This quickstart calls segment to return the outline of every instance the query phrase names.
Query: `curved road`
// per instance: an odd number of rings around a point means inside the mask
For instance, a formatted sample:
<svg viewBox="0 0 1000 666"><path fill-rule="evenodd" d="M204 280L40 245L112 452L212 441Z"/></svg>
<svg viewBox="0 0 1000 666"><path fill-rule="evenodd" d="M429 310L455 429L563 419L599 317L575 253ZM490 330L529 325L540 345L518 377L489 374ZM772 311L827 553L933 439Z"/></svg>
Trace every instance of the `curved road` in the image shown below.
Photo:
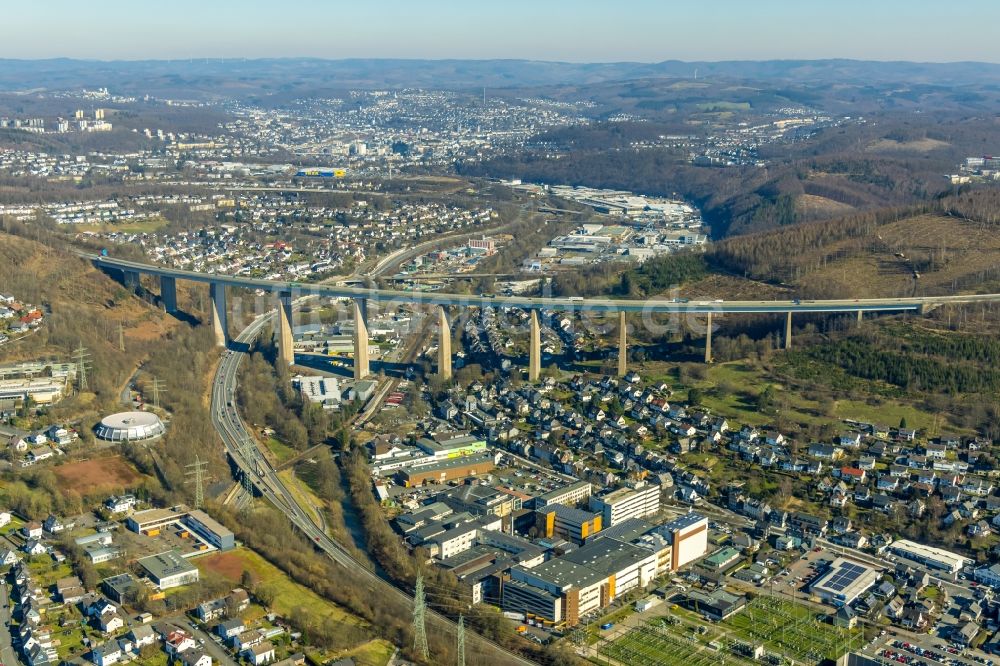
<svg viewBox="0 0 1000 666"><path fill-rule="evenodd" d="M243 474L248 476L259 493L284 513L289 520L333 560L357 578L366 579L379 594L396 598L406 604L412 604L412 597L363 566L310 519L278 477L276 472L258 448L236 409L237 372L245 353L235 350L252 342L275 315L273 311L259 316L236 337L234 346L224 352L213 380L212 397L212 423L222 438L228 454ZM467 632L468 640L489 644L502 661L495 661L497 665L504 663L528 665L532 662L512 653L480 636ZM450 630L456 631L455 623L428 608L427 615L436 621L446 623Z"/></svg>
<svg viewBox="0 0 1000 666"><path fill-rule="evenodd" d="M374 302L390 302L475 307L518 307L528 309L544 308L561 311L584 310L618 312L716 314L729 313L846 312L879 312L917 310L948 304L1000 302L1000 293L886 298L777 301L692 301L680 302L655 298L643 300L599 298L510 296L453 294L438 292L422 292L345 286L321 283L301 283L237 277L191 271L81 253L99 268L205 283L212 283L246 289L341 298L368 299ZM378 263L383 269L390 264L384 260Z"/></svg>

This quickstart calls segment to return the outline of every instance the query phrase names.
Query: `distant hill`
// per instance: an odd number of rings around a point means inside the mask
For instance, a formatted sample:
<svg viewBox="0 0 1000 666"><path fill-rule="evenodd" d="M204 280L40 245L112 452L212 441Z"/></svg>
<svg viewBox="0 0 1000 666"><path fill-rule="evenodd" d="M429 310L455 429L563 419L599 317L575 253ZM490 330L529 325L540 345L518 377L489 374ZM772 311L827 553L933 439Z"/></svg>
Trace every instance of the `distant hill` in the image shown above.
<svg viewBox="0 0 1000 666"><path fill-rule="evenodd" d="M797 84L887 84L952 86L967 84L1000 86L1000 65L974 62L940 63L886 62L847 60L801 60L686 62L673 60L656 63L574 63L519 60L436 60L358 59L330 60L306 58L279 59L216 59L109 61L62 59L32 60L0 59L0 91L111 87L115 93L209 99L309 93L342 88L418 87L458 89L574 85L652 78L715 78L745 81L781 81Z"/></svg>

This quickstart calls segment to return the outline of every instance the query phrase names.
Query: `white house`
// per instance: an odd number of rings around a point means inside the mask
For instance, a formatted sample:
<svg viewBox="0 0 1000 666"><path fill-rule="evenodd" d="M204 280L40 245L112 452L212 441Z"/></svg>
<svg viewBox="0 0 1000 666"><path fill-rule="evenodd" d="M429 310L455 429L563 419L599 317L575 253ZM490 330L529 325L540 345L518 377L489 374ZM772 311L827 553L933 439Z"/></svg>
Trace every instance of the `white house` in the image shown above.
<svg viewBox="0 0 1000 666"><path fill-rule="evenodd" d="M30 555L41 555L47 553L47 548L42 542L37 539L31 538L23 545L23 550Z"/></svg>
<svg viewBox="0 0 1000 666"><path fill-rule="evenodd" d="M113 633L121 629L125 626L124 620L116 613L112 613L110 614L105 614L100 617L99 623L101 631L106 634Z"/></svg>
<svg viewBox="0 0 1000 666"><path fill-rule="evenodd" d="M269 641L265 641L256 645L249 647L241 652L242 656L246 657L250 664L254 666L262 666L275 660L275 650L273 644Z"/></svg>
<svg viewBox="0 0 1000 666"><path fill-rule="evenodd" d="M165 650L168 655L175 657L195 647L196 643L192 636L181 630L177 630L169 633L165 638Z"/></svg>
<svg viewBox="0 0 1000 666"><path fill-rule="evenodd" d="M180 655L180 660L184 666L212 666L212 658L204 652L193 650L188 650Z"/></svg>
<svg viewBox="0 0 1000 666"><path fill-rule="evenodd" d="M117 641L110 641L107 643L93 648L91 652L91 660L97 666L109 666L117 663L122 659L123 653Z"/></svg>

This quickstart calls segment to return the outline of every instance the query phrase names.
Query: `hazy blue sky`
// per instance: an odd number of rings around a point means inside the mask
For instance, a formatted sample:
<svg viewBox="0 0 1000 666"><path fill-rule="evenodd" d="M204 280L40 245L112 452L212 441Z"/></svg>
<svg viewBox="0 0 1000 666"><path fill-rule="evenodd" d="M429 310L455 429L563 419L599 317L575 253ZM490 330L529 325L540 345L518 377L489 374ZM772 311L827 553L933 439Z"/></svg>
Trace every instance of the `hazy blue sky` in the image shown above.
<svg viewBox="0 0 1000 666"><path fill-rule="evenodd" d="M0 18L0 57L17 58L70 57L108 59L304 56L335 58L362 57L445 58L519 58L576 61L640 61L850 57L859 59L942 61L973 60L1000 62L997 28L1000 23L1000 3L996 0L931 1L927 0L537 0L172 0L154 3L148 0L32 0L5 3Z"/></svg>

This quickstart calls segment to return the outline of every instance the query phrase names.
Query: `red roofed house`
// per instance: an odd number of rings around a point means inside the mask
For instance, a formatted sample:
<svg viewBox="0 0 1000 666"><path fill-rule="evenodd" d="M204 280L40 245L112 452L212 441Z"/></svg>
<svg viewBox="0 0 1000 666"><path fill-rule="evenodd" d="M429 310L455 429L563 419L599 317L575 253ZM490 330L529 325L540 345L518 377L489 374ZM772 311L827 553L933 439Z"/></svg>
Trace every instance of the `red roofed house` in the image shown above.
<svg viewBox="0 0 1000 666"><path fill-rule="evenodd" d="M867 477L866 471L858 468L845 466L840 469L840 478L846 480L857 482L864 482Z"/></svg>

